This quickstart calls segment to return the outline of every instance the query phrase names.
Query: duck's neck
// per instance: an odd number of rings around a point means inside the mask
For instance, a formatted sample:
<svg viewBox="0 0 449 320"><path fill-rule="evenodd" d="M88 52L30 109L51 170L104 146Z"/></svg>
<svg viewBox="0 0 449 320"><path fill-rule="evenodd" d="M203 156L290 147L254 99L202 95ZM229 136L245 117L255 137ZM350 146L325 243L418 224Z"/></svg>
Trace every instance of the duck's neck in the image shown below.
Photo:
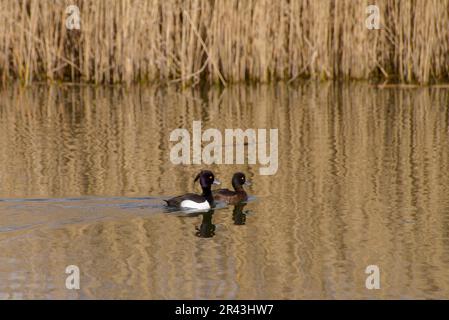
<svg viewBox="0 0 449 320"><path fill-rule="evenodd" d="M212 192L210 187L202 187L202 192L203 190L202 196L206 198L207 202L208 201L210 205L212 205L214 201L213 200Z"/></svg>
<svg viewBox="0 0 449 320"><path fill-rule="evenodd" d="M232 182L233 187L236 192L244 192L243 186L240 184Z"/></svg>

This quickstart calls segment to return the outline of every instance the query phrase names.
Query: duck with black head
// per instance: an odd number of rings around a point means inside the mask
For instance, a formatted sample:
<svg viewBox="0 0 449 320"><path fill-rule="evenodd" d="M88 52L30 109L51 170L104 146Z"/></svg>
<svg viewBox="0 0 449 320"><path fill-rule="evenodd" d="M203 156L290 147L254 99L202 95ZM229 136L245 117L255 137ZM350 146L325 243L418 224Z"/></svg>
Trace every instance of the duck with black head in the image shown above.
<svg viewBox="0 0 449 320"><path fill-rule="evenodd" d="M202 195L191 193L189 193L166 200L164 200L169 207L183 208L194 209L210 209L214 204L214 200L212 194L211 188L212 184L219 184L221 183L217 180L212 172L208 170L202 170L195 178L194 182L197 182L199 180L202 190Z"/></svg>
<svg viewBox="0 0 449 320"><path fill-rule="evenodd" d="M233 175L232 181L232 185L235 191L227 189L222 189L214 190L213 193L214 200L226 202L228 204L236 204L240 202L248 200L248 196L246 192L243 187L243 185L251 185L250 181L246 181L245 175L241 172L238 172Z"/></svg>

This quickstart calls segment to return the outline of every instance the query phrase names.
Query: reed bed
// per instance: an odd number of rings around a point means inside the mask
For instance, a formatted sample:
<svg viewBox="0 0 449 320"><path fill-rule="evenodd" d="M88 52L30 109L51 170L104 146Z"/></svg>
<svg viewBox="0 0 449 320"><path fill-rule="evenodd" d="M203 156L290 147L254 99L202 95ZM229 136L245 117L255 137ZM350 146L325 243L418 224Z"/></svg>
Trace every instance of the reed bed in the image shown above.
<svg viewBox="0 0 449 320"><path fill-rule="evenodd" d="M5 83L19 78L25 85L37 81L55 81L84 82L99 84L145 82L156 83L177 82L187 85L194 85L202 81L223 84L242 82L267 82L279 80L290 81L303 78L324 79L371 79L424 84L447 80L449 76L449 0L408 1L382 0L375 1L380 10L380 30L370 30L365 27L366 7L373 2L365 0L239 0L87 0L83 1L49 0L0 0L0 82ZM72 3L80 8L81 30L68 30L64 24L68 16L65 10Z"/></svg>

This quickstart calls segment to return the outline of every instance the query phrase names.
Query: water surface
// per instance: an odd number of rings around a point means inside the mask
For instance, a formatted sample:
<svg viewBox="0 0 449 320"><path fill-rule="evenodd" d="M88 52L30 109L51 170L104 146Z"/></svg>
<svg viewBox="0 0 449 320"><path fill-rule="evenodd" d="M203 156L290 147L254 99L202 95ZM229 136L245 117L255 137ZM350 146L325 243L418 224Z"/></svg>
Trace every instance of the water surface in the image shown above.
<svg viewBox="0 0 449 320"><path fill-rule="evenodd" d="M435 88L381 89L365 84L338 85L310 83L298 86L261 86L203 90L171 88L107 88L34 86L30 88L11 87L0 92L0 298L14 299L29 298L241 299L361 298L374 299L449 298L449 90ZM279 170L274 176L259 176L259 165L208 165L228 188L232 172L244 171L253 184L247 191L254 197L245 206L218 208L214 212L185 215L164 211L162 198L199 189L192 180L202 165L183 166L171 164L169 133L176 128L191 129L193 120L202 120L203 130L210 128L279 128ZM65 267L76 264L81 270L81 290L66 290ZM365 268L372 264L380 266L381 290L367 290Z"/></svg>

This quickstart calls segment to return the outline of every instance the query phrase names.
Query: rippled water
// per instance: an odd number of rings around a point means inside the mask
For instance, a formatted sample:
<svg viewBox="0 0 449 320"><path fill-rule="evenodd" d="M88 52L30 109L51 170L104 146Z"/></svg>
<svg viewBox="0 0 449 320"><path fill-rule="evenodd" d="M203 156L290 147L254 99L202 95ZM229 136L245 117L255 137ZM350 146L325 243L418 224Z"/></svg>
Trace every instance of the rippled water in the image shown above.
<svg viewBox="0 0 449 320"><path fill-rule="evenodd" d="M303 298L449 298L449 90L435 88L381 89L365 84L339 85L310 83L297 87L279 86L235 87L208 90L180 89L57 87L10 88L0 91L0 298L209 298L213 299L236 298L298 299ZM245 206L218 208L213 213L181 214L164 210L162 198L199 189L192 180L202 165L174 166L169 159L169 133L176 128L191 129L193 120L201 120L204 128L279 128L279 171L273 176L259 176L259 165L208 165L228 188L232 172L244 171L253 184L248 190L253 197ZM81 272L80 290L65 289L65 267L77 264ZM373 264L380 267L381 290L367 290L365 268Z"/></svg>

